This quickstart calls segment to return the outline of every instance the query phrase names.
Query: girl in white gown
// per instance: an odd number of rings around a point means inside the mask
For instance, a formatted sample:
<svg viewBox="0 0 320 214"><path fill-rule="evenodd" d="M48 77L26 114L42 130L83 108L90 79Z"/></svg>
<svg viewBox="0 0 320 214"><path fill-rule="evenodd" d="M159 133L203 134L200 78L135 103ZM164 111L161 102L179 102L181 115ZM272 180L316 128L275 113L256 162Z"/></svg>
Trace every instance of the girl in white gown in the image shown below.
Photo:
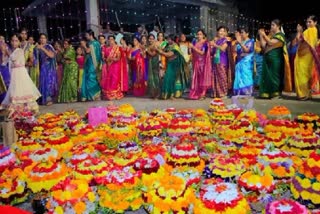
<svg viewBox="0 0 320 214"><path fill-rule="evenodd" d="M9 109L9 118L19 117L20 113L28 111L32 111L35 115L39 111L39 107L36 101L41 95L39 91L31 79L29 75L25 66L25 61L24 52L20 47L20 41L19 36L15 34L11 38L11 42L12 52L9 59L9 67L11 78L8 90L5 98L1 105Z"/></svg>

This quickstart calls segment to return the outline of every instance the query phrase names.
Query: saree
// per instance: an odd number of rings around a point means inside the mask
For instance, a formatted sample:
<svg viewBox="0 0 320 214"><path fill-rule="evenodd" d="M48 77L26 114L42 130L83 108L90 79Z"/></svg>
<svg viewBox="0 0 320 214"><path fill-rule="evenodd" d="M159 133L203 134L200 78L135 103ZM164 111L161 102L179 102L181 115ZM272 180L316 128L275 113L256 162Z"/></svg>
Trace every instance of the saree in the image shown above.
<svg viewBox="0 0 320 214"><path fill-rule="evenodd" d="M187 81L187 77L186 73L187 65L178 45L176 44L173 45L169 47L169 51L171 51L175 54L172 58L167 60L167 66L165 74L163 80L161 94L161 98L164 99L177 98L181 97L186 87Z"/></svg>
<svg viewBox="0 0 320 214"><path fill-rule="evenodd" d="M119 99L123 98L123 94L121 88L121 59L114 61L120 54L120 48L116 45L112 47L108 47L103 49L104 53L103 53L106 59L113 59L113 61L109 62L107 60L106 64L105 62L106 68L102 73L101 84L103 98L108 100L112 100Z"/></svg>
<svg viewBox="0 0 320 214"><path fill-rule="evenodd" d="M10 78L9 63L9 58L7 57L3 57L2 52L0 52L0 103L2 102L6 95L6 92L9 86L10 82Z"/></svg>
<svg viewBox="0 0 320 214"><path fill-rule="evenodd" d="M149 94L152 98L156 98L160 96L161 87L161 83L159 62L159 56L157 55L153 56L149 56L149 60L148 65L149 63L148 69L149 67L148 74L148 92Z"/></svg>
<svg viewBox="0 0 320 214"><path fill-rule="evenodd" d="M315 54L313 54L318 56L315 59L315 63L312 70L312 81L311 85L312 95L319 95L320 93L320 72L320 64L319 60L320 52L320 41L318 41L318 43L315 49Z"/></svg>
<svg viewBox="0 0 320 214"><path fill-rule="evenodd" d="M121 56L120 61L121 65L120 70L121 74L120 72L121 78L120 76L121 90L123 92L127 92L129 89L129 81L128 64L127 57L128 51L126 49L122 48L120 48Z"/></svg>
<svg viewBox="0 0 320 214"><path fill-rule="evenodd" d="M270 98L279 96L282 91L284 83L283 79L284 77L285 71L285 68L284 47L277 47L265 53L264 56L262 68L261 80L259 90L260 96L263 98ZM276 39L280 41L284 44L284 34L280 32L274 35L272 39Z"/></svg>
<svg viewBox="0 0 320 214"><path fill-rule="evenodd" d="M76 61L78 65L78 89L81 89L83 77L83 73L85 60L85 57L81 55L79 55L78 57L77 55Z"/></svg>
<svg viewBox="0 0 320 214"><path fill-rule="evenodd" d="M24 51L24 55L26 64L26 68L29 74L30 74L31 70L33 67L33 54L34 48L35 46L30 44L29 42L25 41L26 42L21 42L21 46L20 44L22 50Z"/></svg>
<svg viewBox="0 0 320 214"><path fill-rule="evenodd" d="M259 87L261 79L262 68L263 60L262 47L261 49L260 41L256 40L255 45L254 62L254 86Z"/></svg>
<svg viewBox="0 0 320 214"><path fill-rule="evenodd" d="M95 100L99 100L100 98L100 88L99 83L97 77L97 73L99 73L100 64L101 60L101 47L98 41L94 40L89 42L90 51L91 52L86 54L85 58L84 71L82 79L81 92L81 100L84 101L91 100L89 101Z"/></svg>
<svg viewBox="0 0 320 214"><path fill-rule="evenodd" d="M40 102L41 105L46 105L54 101L54 100L58 94L57 74L56 65L56 61L55 57L53 58L48 57L44 52L36 48L35 49L35 63L39 69L40 73L39 78L39 89L42 96ZM55 53L54 49L51 45L47 44L43 47L46 49Z"/></svg>
<svg viewBox="0 0 320 214"><path fill-rule="evenodd" d="M78 90L78 65L75 60L76 55L75 51L73 47L69 47L69 48L65 50L64 57L64 58L69 60L65 60L63 68L64 68L63 73L63 77L58 99L58 102L76 102L78 97L77 88Z"/></svg>
<svg viewBox="0 0 320 214"><path fill-rule="evenodd" d="M197 99L204 98L206 94L207 90L211 88L212 73L211 72L212 69L211 64L211 59L208 42L202 43L199 42L195 44L195 47L200 50L204 51L203 55L198 54L196 51L193 51L192 56L193 71L192 76L191 86L189 96L190 99Z"/></svg>
<svg viewBox="0 0 320 214"><path fill-rule="evenodd" d="M228 68L229 63L228 58L228 54L227 50L225 51L220 51L220 49L214 48L212 50L213 61L212 64L213 76L212 81L213 97L223 97L227 95L229 86L228 87L228 83L230 84L228 80L228 72L229 66ZM220 46L228 42L226 38L222 38L218 40L217 39L216 44Z"/></svg>
<svg viewBox="0 0 320 214"><path fill-rule="evenodd" d="M313 73L317 74L319 70L319 62L317 54L315 48L318 40L317 35L318 35L316 27L306 29L303 33L302 41L299 45L296 55L295 62L295 70L294 74L295 78L295 85L296 91L298 98L311 97L311 93L312 85L315 86L317 85L313 83L314 77L312 80ZM313 70L314 66L316 66L314 72Z"/></svg>
<svg viewBox="0 0 320 214"><path fill-rule="evenodd" d="M238 44L236 48L237 48L237 59L238 59L237 63L235 67L235 78L233 88L233 94L236 95L252 95L253 91L253 82L254 60L254 39L250 39L244 42L243 41L243 45L249 49L248 53L244 52L240 45Z"/></svg>
<svg viewBox="0 0 320 214"><path fill-rule="evenodd" d="M131 62L132 77L133 89L133 95L136 96L144 96L146 92L147 75L146 73L145 64L145 60L142 55L140 49L138 49L131 52L131 57L135 59Z"/></svg>

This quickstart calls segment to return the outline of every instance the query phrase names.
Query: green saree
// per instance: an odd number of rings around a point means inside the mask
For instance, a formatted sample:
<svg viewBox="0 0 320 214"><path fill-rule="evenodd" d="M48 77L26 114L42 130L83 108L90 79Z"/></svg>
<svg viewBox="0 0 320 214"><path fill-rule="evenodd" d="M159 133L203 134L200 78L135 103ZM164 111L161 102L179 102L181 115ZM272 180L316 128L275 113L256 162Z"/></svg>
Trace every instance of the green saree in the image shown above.
<svg viewBox="0 0 320 214"><path fill-rule="evenodd" d="M75 51L73 47L69 47L65 52L64 57L65 59L69 59L64 63L64 73L58 99L58 102L76 102L77 100L78 79L78 65L75 60L76 56L76 55Z"/></svg>
<svg viewBox="0 0 320 214"><path fill-rule="evenodd" d="M182 94L186 87L187 81L186 71L187 65L183 56L178 46L178 45L175 44L169 47L169 51L173 51L174 55L173 59L168 59L167 62L167 66L162 85L161 96L162 99L178 98L182 96Z"/></svg>
<svg viewBox="0 0 320 214"><path fill-rule="evenodd" d="M149 58L148 75L148 91L149 95L153 98L157 98L160 94L161 85L160 78L159 56L157 55L154 56Z"/></svg>
<svg viewBox="0 0 320 214"><path fill-rule="evenodd" d="M262 66L261 81L259 89L260 97L265 98L270 98L279 96L282 91L283 87L284 68L284 56L283 47L278 47L269 51L264 54L263 62ZM284 43L284 34L280 32L274 35L273 38L278 40Z"/></svg>

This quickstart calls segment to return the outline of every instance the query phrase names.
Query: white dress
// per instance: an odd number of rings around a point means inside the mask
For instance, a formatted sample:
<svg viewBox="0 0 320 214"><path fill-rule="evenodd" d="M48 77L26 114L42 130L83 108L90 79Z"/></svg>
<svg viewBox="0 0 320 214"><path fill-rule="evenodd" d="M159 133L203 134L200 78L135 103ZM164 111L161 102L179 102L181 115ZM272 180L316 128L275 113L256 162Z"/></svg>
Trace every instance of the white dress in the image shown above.
<svg viewBox="0 0 320 214"><path fill-rule="evenodd" d="M21 48L16 48L11 54L9 59L10 81L9 87L5 98L1 104L8 107L10 112L17 116L23 112L29 111L37 113L39 109L39 107L36 101L41 95L39 91L31 79L29 75L25 66L25 61L24 52Z"/></svg>

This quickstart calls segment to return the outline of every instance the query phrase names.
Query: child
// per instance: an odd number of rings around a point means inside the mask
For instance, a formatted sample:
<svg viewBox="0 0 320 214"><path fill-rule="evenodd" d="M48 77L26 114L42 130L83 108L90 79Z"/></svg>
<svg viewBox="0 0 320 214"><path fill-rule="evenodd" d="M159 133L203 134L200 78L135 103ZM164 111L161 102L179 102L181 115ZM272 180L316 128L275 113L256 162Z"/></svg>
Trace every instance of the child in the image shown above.
<svg viewBox="0 0 320 214"><path fill-rule="evenodd" d="M21 112L30 111L34 113L38 113L39 108L36 101L41 95L39 91L31 79L29 75L25 66L25 59L23 50L19 47L21 42L18 34L14 34L11 38L11 42L12 52L9 58L9 68L11 76L9 87L5 98L2 104L9 109L9 114L8 118L13 118L18 117Z"/></svg>

